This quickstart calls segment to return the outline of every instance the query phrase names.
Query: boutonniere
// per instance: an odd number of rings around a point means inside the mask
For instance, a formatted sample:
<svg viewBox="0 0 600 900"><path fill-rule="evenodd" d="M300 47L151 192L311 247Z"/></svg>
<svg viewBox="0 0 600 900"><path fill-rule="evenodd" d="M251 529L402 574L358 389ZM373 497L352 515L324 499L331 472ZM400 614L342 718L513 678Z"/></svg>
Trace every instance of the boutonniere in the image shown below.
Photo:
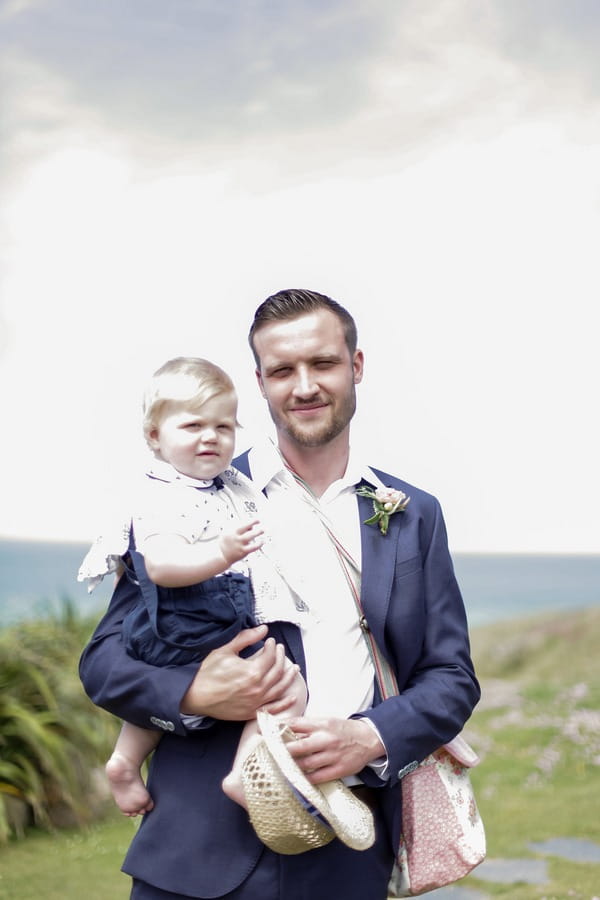
<svg viewBox="0 0 600 900"><path fill-rule="evenodd" d="M390 488L379 488L375 489L364 487L357 488L356 493L361 496L371 499L373 503L374 515L363 523L369 525L378 524L382 534L386 536L390 517L395 513L405 511L411 498L402 492L402 491Z"/></svg>

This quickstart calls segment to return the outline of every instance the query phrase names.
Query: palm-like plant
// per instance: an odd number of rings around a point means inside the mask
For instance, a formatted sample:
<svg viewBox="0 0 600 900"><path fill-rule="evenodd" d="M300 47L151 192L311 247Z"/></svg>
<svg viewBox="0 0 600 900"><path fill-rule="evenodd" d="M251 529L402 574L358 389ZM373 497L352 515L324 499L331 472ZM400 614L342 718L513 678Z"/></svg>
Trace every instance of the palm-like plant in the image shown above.
<svg viewBox="0 0 600 900"><path fill-rule="evenodd" d="M87 625L75 616L71 605L66 603L62 613L46 620L16 626L0 634L0 841L10 834L8 807L13 797L27 804L35 825L48 828L53 825L53 810L67 810L73 822L88 822L92 814L89 801L90 773L106 757L116 730L116 721L95 708L83 693L77 674L77 661L88 630Z"/></svg>

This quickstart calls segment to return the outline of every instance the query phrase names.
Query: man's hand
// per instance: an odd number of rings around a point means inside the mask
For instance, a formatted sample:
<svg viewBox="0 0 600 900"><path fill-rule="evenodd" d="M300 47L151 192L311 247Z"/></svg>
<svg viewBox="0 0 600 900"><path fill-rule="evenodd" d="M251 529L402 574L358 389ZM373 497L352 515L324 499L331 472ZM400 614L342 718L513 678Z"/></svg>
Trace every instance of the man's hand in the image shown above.
<svg viewBox="0 0 600 900"><path fill-rule="evenodd" d="M287 723L300 739L287 743L286 747L312 783L317 784L334 779L358 773L369 763L386 754L385 748L375 732L367 723L359 719L315 718L292 718Z"/></svg>
<svg viewBox="0 0 600 900"><path fill-rule="evenodd" d="M267 639L263 647L249 658L242 658L238 655L241 650L265 638L268 630L264 624L255 628L243 630L230 642L208 654L199 669L181 703L181 713L191 715L202 715L230 721L246 721L254 718L258 708L265 707L272 713L284 711L293 701L293 697L283 700L283 696L296 676L298 670L296 666L286 665L284 646L278 644L271 638Z"/></svg>

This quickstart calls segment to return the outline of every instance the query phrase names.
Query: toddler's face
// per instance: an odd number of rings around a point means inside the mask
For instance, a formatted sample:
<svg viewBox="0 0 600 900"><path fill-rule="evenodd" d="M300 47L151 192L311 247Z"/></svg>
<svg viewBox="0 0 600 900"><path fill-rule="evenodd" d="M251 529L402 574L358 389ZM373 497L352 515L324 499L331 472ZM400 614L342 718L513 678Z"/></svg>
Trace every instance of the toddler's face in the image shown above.
<svg viewBox="0 0 600 900"><path fill-rule="evenodd" d="M149 433L149 444L159 458L169 463L180 473L195 479L210 480L223 471L230 465L234 453L237 411L237 399L234 393L220 393L197 407L183 401L172 401L166 405L161 420Z"/></svg>

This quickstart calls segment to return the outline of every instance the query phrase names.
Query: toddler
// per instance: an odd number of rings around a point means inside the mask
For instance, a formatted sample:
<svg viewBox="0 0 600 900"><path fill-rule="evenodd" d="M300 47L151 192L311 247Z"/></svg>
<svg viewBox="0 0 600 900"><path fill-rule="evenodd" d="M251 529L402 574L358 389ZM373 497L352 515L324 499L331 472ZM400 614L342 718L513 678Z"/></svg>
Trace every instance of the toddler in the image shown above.
<svg viewBox="0 0 600 900"><path fill-rule="evenodd" d="M114 544L101 536L94 544L83 561L77 580L88 580L90 589L109 572L123 572L140 583L143 600L123 621L123 638L129 653L155 666L201 662L209 652L233 638L240 630L268 621L291 621L301 625L309 610L283 578L273 547L273 538L264 532L261 520L265 515L262 495L254 489L250 480L231 467L237 423L237 398L231 378L219 367L203 359L182 357L168 361L154 375L144 398L144 436L153 455L132 518ZM133 816L149 812L154 806L141 774L142 765L163 734L124 722L106 770L115 801L124 814ZM240 766L259 740L255 720L245 725L230 774L223 781L224 792L235 801L245 806ZM307 689L299 671L291 686L286 716L304 713Z"/></svg>

